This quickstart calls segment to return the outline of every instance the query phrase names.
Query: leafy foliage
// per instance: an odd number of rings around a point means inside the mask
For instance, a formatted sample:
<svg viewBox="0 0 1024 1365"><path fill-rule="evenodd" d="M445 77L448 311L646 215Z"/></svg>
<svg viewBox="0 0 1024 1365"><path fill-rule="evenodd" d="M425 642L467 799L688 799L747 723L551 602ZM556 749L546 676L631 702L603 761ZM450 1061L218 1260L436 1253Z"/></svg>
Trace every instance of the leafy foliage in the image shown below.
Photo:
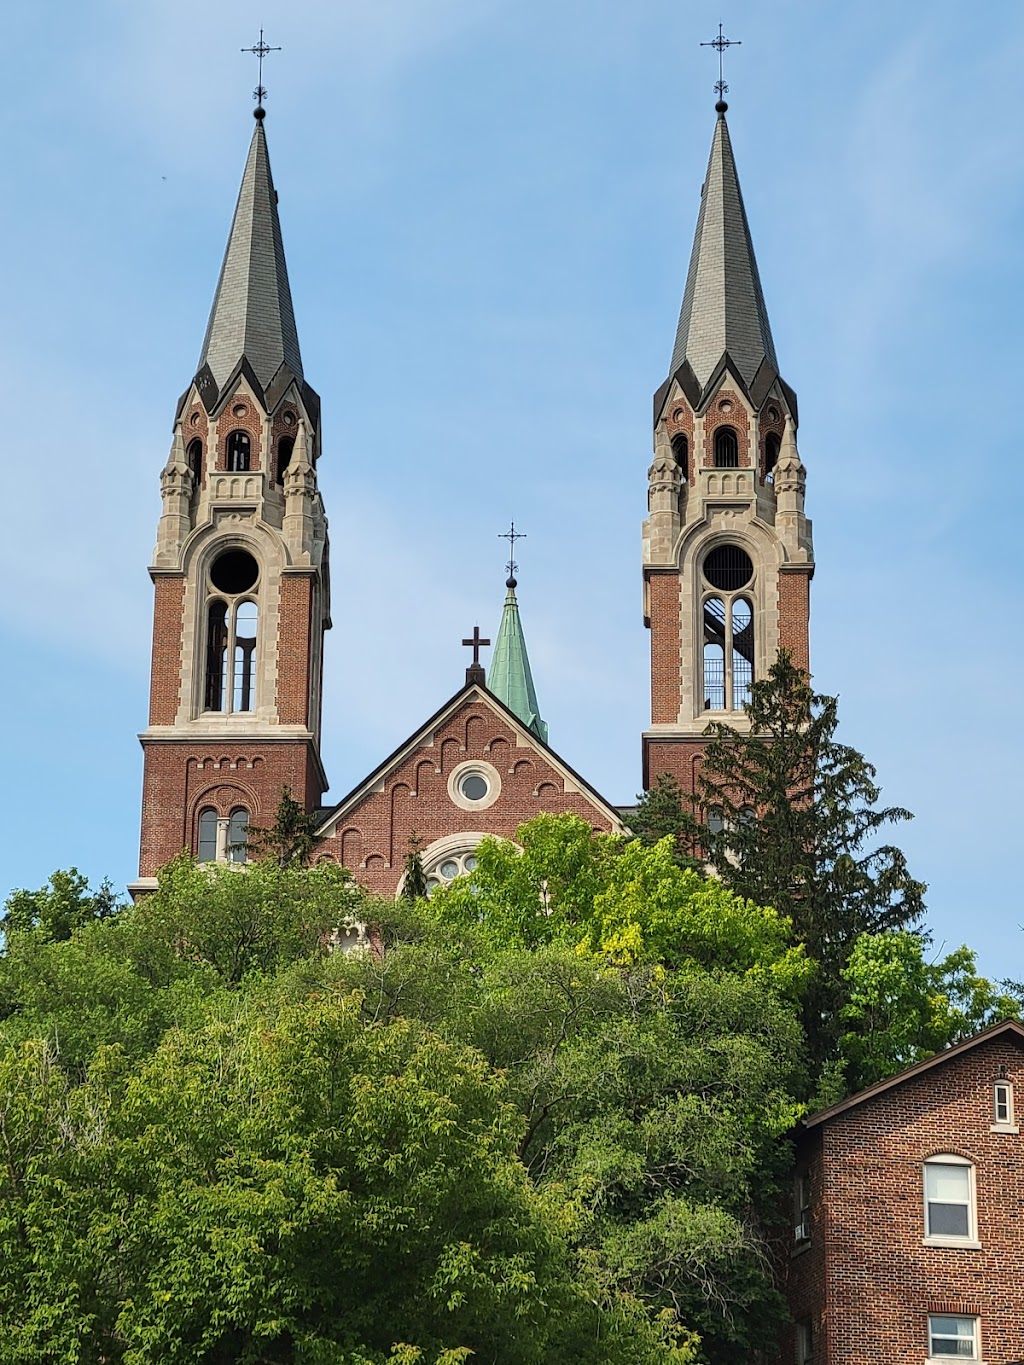
<svg viewBox="0 0 1024 1365"><path fill-rule="evenodd" d="M269 827L249 826L247 832L247 846L256 858L272 858L282 869L308 865L316 848L321 841L317 834L319 819L317 812L307 812L304 806L293 797L289 786L285 785L282 789L273 824Z"/></svg>
<svg viewBox="0 0 1024 1365"><path fill-rule="evenodd" d="M70 938L74 930L94 921L109 918L121 908L110 883L104 880L98 891L91 891L87 879L75 868L52 873L46 887L37 891L15 890L7 898L1 923L5 933L36 930L53 940L61 941Z"/></svg>

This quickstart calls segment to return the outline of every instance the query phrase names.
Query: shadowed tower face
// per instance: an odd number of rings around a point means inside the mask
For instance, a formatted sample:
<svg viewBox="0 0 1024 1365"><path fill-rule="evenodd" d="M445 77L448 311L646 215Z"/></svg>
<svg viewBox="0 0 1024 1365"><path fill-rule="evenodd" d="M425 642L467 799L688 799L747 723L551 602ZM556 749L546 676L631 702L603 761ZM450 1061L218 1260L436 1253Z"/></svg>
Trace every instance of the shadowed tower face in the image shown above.
<svg viewBox="0 0 1024 1365"><path fill-rule="evenodd" d="M643 529L644 614L651 633L652 722L643 739L644 787L668 771L692 792L709 721L724 721L742 730L747 723L743 707L754 679L764 676L780 648L788 649L799 666L808 668L809 582L814 569L810 523L804 515L805 471L797 452L797 396L780 374L725 115L726 105L720 101L668 378L654 398L654 460L649 471L648 516Z"/></svg>
<svg viewBox="0 0 1024 1365"><path fill-rule="evenodd" d="M309 809L318 805L326 784L319 753L323 634L329 623L328 528L315 474L320 447L320 400L304 378L262 114L259 110L197 371L178 405L170 456L161 474L162 511L150 573L156 587L149 725L142 735L144 771L140 880L132 890L147 890L158 867L185 848L204 860L244 861L246 826L271 823L283 785Z"/></svg>

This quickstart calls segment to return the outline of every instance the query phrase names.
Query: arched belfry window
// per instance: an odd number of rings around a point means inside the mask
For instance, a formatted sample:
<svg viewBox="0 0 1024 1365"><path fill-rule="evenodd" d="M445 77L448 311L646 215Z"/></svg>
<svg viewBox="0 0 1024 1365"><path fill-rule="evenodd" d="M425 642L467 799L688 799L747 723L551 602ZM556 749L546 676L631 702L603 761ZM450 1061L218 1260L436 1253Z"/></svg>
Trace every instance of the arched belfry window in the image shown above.
<svg viewBox="0 0 1024 1365"><path fill-rule="evenodd" d="M714 467L719 468L737 468L739 462L737 433L732 427L722 426L715 431L714 438Z"/></svg>
<svg viewBox="0 0 1024 1365"><path fill-rule="evenodd" d="M250 713L256 710L259 607L258 594L259 566L252 555L241 549L229 549L220 554L209 569L209 581L212 594L208 601L207 612L204 706L208 712Z"/></svg>
<svg viewBox="0 0 1024 1365"><path fill-rule="evenodd" d="M283 484L285 474L290 464L294 447L294 439L286 436L279 439L277 450L277 482Z"/></svg>
<svg viewBox="0 0 1024 1365"><path fill-rule="evenodd" d="M764 466L765 474L765 482L774 482L774 470L778 462L781 449L781 440L777 433L769 433L765 440L765 462Z"/></svg>
<svg viewBox="0 0 1024 1365"><path fill-rule="evenodd" d="M671 446L676 462L684 479L688 478L689 470L689 452L688 439L684 433L678 433L672 438Z"/></svg>
<svg viewBox="0 0 1024 1365"><path fill-rule="evenodd" d="M744 591L749 592L754 573L753 564L748 554L737 545L716 545L704 556L701 573L705 584L701 607L703 654L703 702L705 710L741 711L749 699L754 678L755 649L753 604Z"/></svg>
<svg viewBox="0 0 1024 1365"><path fill-rule="evenodd" d="M239 429L230 433L227 439L226 456L227 469L232 472L246 472L250 470L251 452L251 439L248 433Z"/></svg>
<svg viewBox="0 0 1024 1365"><path fill-rule="evenodd" d="M203 444L201 439L195 437L188 445L186 454L189 468L197 485L201 482L203 467Z"/></svg>

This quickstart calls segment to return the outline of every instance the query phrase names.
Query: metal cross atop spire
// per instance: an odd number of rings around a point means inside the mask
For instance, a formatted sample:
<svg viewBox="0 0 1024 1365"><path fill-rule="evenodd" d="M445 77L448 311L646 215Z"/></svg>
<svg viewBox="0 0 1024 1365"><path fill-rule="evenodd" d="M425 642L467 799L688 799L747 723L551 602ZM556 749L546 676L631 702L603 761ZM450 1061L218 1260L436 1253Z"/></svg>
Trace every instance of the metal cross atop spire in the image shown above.
<svg viewBox="0 0 1024 1365"><path fill-rule="evenodd" d="M515 587L515 575L518 570L518 564L514 561L515 544L517 540L526 538L526 533L516 532L514 522L512 520L509 533L499 533L499 537L510 540L510 556L506 566L508 574L507 586Z"/></svg>
<svg viewBox="0 0 1024 1365"><path fill-rule="evenodd" d="M742 45L741 40L731 40L725 37L723 31L723 26L720 22L718 36L708 42L703 42L699 45L712 47L718 52L720 69L719 79L714 88L719 98L719 103L724 103L724 96L729 90L729 86L724 80L724 52L733 45Z"/></svg>
<svg viewBox="0 0 1024 1365"><path fill-rule="evenodd" d="M258 44L251 47L239 49L243 53L247 52L257 56L258 60L258 83L253 93L253 97L257 104L256 117L260 118L263 113L263 102L268 94L262 82L262 68L264 59L270 52L282 50L279 46L273 47L267 44L264 39L264 31L261 26Z"/></svg>
<svg viewBox="0 0 1024 1365"><path fill-rule="evenodd" d="M491 644L490 639L481 637L478 624L474 629L473 636L462 640L463 645L473 649L473 662L466 670L466 683L485 683L486 677L485 671L480 662L480 648Z"/></svg>

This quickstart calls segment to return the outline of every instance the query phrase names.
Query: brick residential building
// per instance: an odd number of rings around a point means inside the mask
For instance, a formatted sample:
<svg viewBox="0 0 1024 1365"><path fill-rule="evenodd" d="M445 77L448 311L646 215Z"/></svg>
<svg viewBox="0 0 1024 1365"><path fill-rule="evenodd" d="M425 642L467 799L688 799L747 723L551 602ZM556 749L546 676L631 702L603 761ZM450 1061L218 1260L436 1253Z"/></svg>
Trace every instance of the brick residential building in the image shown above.
<svg viewBox="0 0 1024 1365"><path fill-rule="evenodd" d="M133 893L153 888L158 869L184 848L203 860L246 860L246 827L270 822L285 784L308 811L322 812L320 857L337 860L379 895L397 892L412 831L424 841L424 869L434 883L470 869L476 845L487 834L513 838L518 825L542 811L575 811L600 831L623 830L622 815L551 748L532 679L512 573L489 671L475 657L464 687L438 709L438 698L424 698L426 722L338 804L323 805L327 781L320 750L323 638L330 625L329 533L317 475L322 446L319 398L304 375L262 110L258 110L234 218L196 373L177 406L170 456L161 474L162 512L150 571L155 587L150 718L145 732L140 874ZM649 514L643 528L644 614L651 633L651 725L643 737L643 784L669 771L691 790L709 719L744 727L749 687L785 645L802 665L808 662L809 583L813 568L811 529L803 511L805 472L796 448L797 397L780 375L722 102L719 103L670 371L654 398L654 460L648 473Z"/></svg>
<svg viewBox="0 0 1024 1365"><path fill-rule="evenodd" d="M806 1365L913 1365L952 1359L1020 1365L1024 1358L1024 1151L1014 1099L1024 1105L1024 1026L1006 1020L803 1121L799 1128L787 1294L795 1324L782 1346L782 1361Z"/></svg>

